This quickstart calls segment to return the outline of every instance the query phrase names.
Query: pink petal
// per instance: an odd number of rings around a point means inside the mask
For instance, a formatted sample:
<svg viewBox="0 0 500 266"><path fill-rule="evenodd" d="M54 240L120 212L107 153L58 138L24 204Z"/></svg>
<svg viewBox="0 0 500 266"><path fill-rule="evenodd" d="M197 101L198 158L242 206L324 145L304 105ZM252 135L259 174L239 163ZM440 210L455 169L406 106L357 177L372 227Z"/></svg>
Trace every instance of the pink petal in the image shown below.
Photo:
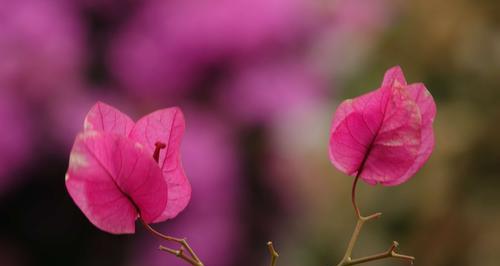
<svg viewBox="0 0 500 266"><path fill-rule="evenodd" d="M414 162L420 146L421 115L416 104L404 90L397 88L384 87L375 91L345 102L337 109L332 128L330 142L330 157L333 164L340 170L349 175L355 175L361 170L361 179L371 184L380 183L385 184L399 178L406 173Z"/></svg>
<svg viewBox="0 0 500 266"><path fill-rule="evenodd" d="M191 185L188 180L181 163L180 156L178 160L179 167L174 170L170 171L164 171L164 176L169 187L169 194L167 206L161 216L160 216L153 222L161 222L167 219L173 218L179 214L188 204L191 198Z"/></svg>
<svg viewBox="0 0 500 266"><path fill-rule="evenodd" d="M174 217L186 207L190 199L191 193L191 186L187 178L183 169L180 157L180 147L185 128L185 121L182 111L176 107L171 108L162 109L145 116L138 121L129 136L133 139L145 145L145 148L149 153L151 157L156 149L155 143L160 142L166 144L166 148L160 151L159 160L159 164L168 185L169 193L168 204L162 215L155 220L155 222L160 222Z"/></svg>
<svg viewBox="0 0 500 266"><path fill-rule="evenodd" d="M415 102L419 108L422 118L421 141L421 145L416 160L410 169L399 179L385 184L387 185L397 185L406 181L416 173L430 157L434 147L434 135L432 126L436 113L436 106L433 98L423 83L416 83L404 87L410 96Z"/></svg>
<svg viewBox="0 0 500 266"><path fill-rule="evenodd" d="M167 203L167 186L160 169L150 155L141 145L120 135L94 131L87 131L78 135L72 148L68 170L66 177L66 186L70 195L77 205L91 222L100 229L115 234L135 233L135 221L139 214L149 224L161 214Z"/></svg>
<svg viewBox="0 0 500 266"><path fill-rule="evenodd" d="M360 167L370 144L373 140L374 136L373 132L377 132L382 123L386 105L390 97L389 90L378 89L372 92L365 94L354 99L349 99L342 102L336 110L332 125L329 150L332 163L340 170L349 175L355 175Z"/></svg>
<svg viewBox="0 0 500 266"><path fill-rule="evenodd" d="M386 71L382 84L382 87L391 87L395 86L398 87L405 86L408 84L407 83L402 70L400 66L395 66Z"/></svg>
<svg viewBox="0 0 500 266"><path fill-rule="evenodd" d="M134 122L125 114L113 107L102 102L97 102L91 109L88 113L85 119L84 126L84 130L93 130L102 131L106 132L119 134L124 136L128 136L130 132L134 125Z"/></svg>

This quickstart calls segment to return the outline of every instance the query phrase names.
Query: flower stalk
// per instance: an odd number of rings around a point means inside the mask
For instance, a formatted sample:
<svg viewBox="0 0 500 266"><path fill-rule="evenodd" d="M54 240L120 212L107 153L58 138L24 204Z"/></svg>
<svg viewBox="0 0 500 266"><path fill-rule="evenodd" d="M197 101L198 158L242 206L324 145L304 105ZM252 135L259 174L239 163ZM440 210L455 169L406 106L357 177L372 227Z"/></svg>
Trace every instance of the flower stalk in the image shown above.
<svg viewBox="0 0 500 266"><path fill-rule="evenodd" d="M271 258L270 262L270 266L275 266L278 258L279 256L278 252L275 249L272 242L270 241L268 241L267 244L269 253L270 253Z"/></svg>
<svg viewBox="0 0 500 266"><path fill-rule="evenodd" d="M174 242L181 245L181 246L178 250L169 248L162 245L158 246L160 250L174 255L185 261L191 265L196 266L205 266L202 262L191 247L190 247L185 238L178 238L165 235L157 231L148 224L141 218L139 219L148 232L154 236L166 241Z"/></svg>
<svg viewBox="0 0 500 266"><path fill-rule="evenodd" d="M365 222L378 218L383 214L378 212L368 216L362 216L360 210L357 205L356 200L356 189L357 183L359 179L361 171L359 171L353 182L351 197L352 195L352 202L357 218L357 222L354 231L352 235L345 253L341 261L336 266L346 266L360 264L372 261L388 258L393 258L402 259L407 261L413 264L415 258L412 256L405 255L397 253L396 250L399 244L395 241L393 241L392 245L387 251L380 253L376 254L355 259L352 259L352 252L357 241L362 228Z"/></svg>

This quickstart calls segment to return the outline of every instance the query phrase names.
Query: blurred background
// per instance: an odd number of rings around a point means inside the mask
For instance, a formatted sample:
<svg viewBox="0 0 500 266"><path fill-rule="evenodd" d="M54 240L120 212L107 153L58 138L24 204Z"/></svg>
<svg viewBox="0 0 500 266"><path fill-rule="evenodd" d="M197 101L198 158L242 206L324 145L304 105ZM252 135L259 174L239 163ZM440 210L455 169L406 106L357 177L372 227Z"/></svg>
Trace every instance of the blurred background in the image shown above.
<svg viewBox="0 0 500 266"><path fill-rule="evenodd" d="M351 179L333 168L328 159L327 148L331 118L339 101L378 88L386 68L400 64L409 82L424 82L437 101L438 113L435 123L436 148L428 163L412 180L398 187L359 186L359 203L364 214L382 210L383 218L366 225L354 252L355 258L386 250L393 239L399 241L402 253L417 256L416 265L449 266L473 265L494 266L500 262L500 122L500 3L495 1L306 0L0 0L0 266L59 265L134 266L186 265L181 261L156 249L159 242L139 227L135 235L114 236L100 231L89 222L69 197L64 184L69 152L75 136L82 128L84 115L97 100L106 102L137 118L156 109L177 105L186 113L187 129L182 148L184 166L193 187L192 203L176 219L157 225L158 230L174 236L186 236L207 266L268 265L267 241L272 239L281 255L278 265L336 265L342 256L355 223L350 197ZM384 260L369 265L403 265L402 261Z"/></svg>

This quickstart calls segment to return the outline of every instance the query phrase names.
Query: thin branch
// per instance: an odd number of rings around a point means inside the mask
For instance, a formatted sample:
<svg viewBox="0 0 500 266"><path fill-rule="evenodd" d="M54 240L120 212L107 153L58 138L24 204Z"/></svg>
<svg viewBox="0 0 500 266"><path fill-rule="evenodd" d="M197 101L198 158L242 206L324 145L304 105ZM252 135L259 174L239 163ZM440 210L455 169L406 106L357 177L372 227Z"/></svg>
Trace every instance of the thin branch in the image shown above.
<svg viewBox="0 0 500 266"><path fill-rule="evenodd" d="M357 207L356 198L356 190L357 184L360 176L361 170L356 176L353 182L351 193L351 198L353 206L355 210L356 215L359 220L363 220L366 221L370 220L374 218L377 218L383 214L379 212L365 217L363 216L362 215L358 206Z"/></svg>
<svg viewBox="0 0 500 266"><path fill-rule="evenodd" d="M395 241L393 241L393 243L389 249L387 251L369 256L351 260L342 265L354 265L363 263L376 260L387 258L395 258L405 260L409 262L412 266L415 259L413 256L403 255L396 252L397 247L399 244Z"/></svg>
<svg viewBox="0 0 500 266"><path fill-rule="evenodd" d="M358 179L359 181L360 173L362 171L359 171L355 178L353 182L351 193L351 199L356 215L359 218L357 219L361 219L362 217L360 210L357 205L356 200L356 190Z"/></svg>
<svg viewBox="0 0 500 266"><path fill-rule="evenodd" d="M159 248L160 250L174 255L184 260L190 264L193 265L199 265L199 263L192 258L193 257L187 256L184 252L184 248L182 247L178 250L173 249L160 245Z"/></svg>
<svg viewBox="0 0 500 266"><path fill-rule="evenodd" d="M351 258L352 252L357 241L362 228L365 222L377 218L382 214L380 213L376 213L374 214L366 217L360 216L358 218L356 226L352 235L345 253L343 258L339 264L337 266L348 265L344 263L351 260Z"/></svg>
<svg viewBox="0 0 500 266"><path fill-rule="evenodd" d="M276 262L279 256L278 252L274 249L273 243L270 241L268 241L267 244L269 252L271 256L270 266L275 266L276 264Z"/></svg>
<svg viewBox="0 0 500 266"><path fill-rule="evenodd" d="M344 256L337 266L345 266L359 264L371 261L387 258L394 258L403 259L408 261L413 264L415 258L411 256L399 254L396 251L398 244L395 240L388 251L381 253L377 254L356 259L351 258L354 247L357 241L362 228L365 222L366 222L379 217L383 214L379 212L368 216L362 215L358 206L356 202L356 191L357 183L359 179L361 171L359 171L355 178L353 182L351 194L351 198L353 206L355 210L357 221L356 226L350 240Z"/></svg>
<svg viewBox="0 0 500 266"><path fill-rule="evenodd" d="M163 240L174 242L180 244L181 248L178 250L172 249L162 246L159 247L160 250L173 254L185 260L194 266L203 266L203 264L199 258L195 253L193 249L192 249L184 238L178 238L165 235L157 231L148 224L139 216L139 219L148 232L157 237ZM186 256L184 252L184 248L189 253L190 257Z"/></svg>

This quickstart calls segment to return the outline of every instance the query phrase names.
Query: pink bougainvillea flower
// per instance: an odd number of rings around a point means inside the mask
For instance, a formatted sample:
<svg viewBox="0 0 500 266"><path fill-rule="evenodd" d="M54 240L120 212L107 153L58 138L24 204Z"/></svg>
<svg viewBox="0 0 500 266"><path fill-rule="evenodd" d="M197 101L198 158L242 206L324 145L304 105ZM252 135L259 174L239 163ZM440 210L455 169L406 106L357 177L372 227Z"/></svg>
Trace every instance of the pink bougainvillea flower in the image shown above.
<svg viewBox="0 0 500 266"><path fill-rule="evenodd" d="M386 73L381 87L373 91L355 98L346 100L338 107L334 117L330 135L329 153L331 162L341 171L352 176L358 175L361 179L370 184L380 184L388 186L398 185L406 181L416 173L429 158L434 146L434 137L432 125L436 112L435 102L423 83L407 84L401 69L398 65L390 69Z"/></svg>
<svg viewBox="0 0 500 266"><path fill-rule="evenodd" d="M157 164L147 151L141 146L123 136L96 131L87 131L77 136L70 157L69 167L66 177L66 185L69 192L75 202L89 219L94 224L99 228L110 233L133 233L135 229L135 221L140 213L145 222L154 222L164 209L167 203L167 185Z"/></svg>
<svg viewBox="0 0 500 266"><path fill-rule="evenodd" d="M68 172L66 178L66 186L72 198L92 223L102 230L112 233L133 233L135 229L134 222L140 216L147 223L161 222L174 217L187 206L191 195L191 187L183 169L180 158L180 146L185 127L184 117L180 109L175 107L159 110L145 116L135 123L126 115L111 106L99 102L94 105L85 118L84 132L77 136L71 152Z"/></svg>

